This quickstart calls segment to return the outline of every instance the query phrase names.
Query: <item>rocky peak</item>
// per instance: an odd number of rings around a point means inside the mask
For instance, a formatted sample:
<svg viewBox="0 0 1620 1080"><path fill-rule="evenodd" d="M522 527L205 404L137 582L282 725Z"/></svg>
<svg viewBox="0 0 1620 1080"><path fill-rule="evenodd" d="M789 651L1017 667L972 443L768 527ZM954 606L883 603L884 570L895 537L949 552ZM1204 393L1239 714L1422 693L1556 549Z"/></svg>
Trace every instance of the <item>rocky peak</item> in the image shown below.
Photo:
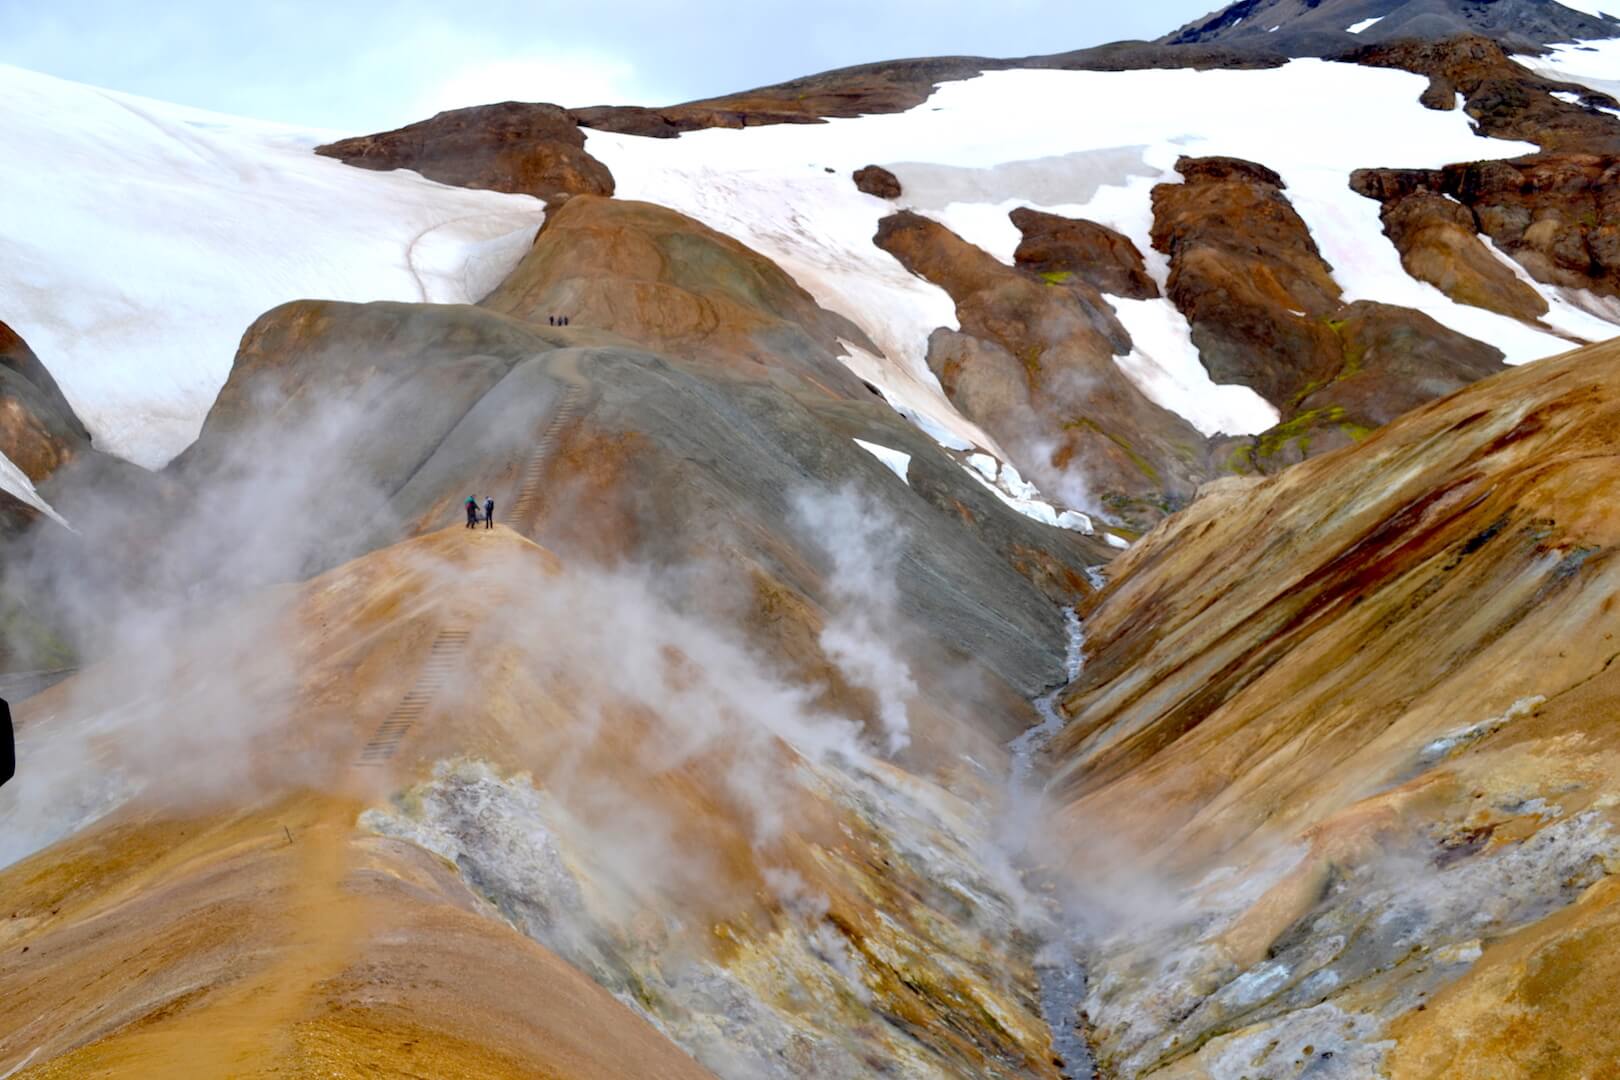
<svg viewBox="0 0 1620 1080"><path fill-rule="evenodd" d="M1433 41L1475 33L1518 48L1531 48L1549 43L1620 36L1620 20L1578 11L1551 0L1494 0L1485 3L1466 0L1239 0L1160 39L1161 43L1175 45L1222 43L1297 56L1332 56L1360 43L1405 40Z"/></svg>

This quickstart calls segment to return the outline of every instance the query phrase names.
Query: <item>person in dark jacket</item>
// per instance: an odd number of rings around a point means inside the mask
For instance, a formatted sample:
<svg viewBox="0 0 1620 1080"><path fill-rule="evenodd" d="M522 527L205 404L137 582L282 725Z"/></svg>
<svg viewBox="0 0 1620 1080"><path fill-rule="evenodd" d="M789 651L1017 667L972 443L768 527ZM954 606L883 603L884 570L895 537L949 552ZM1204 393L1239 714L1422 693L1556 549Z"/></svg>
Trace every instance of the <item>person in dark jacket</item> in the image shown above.
<svg viewBox="0 0 1620 1080"><path fill-rule="evenodd" d="M475 528L478 518L478 510L476 498L470 495L466 501L465 506L467 518L466 528Z"/></svg>
<svg viewBox="0 0 1620 1080"><path fill-rule="evenodd" d="M492 529L493 516L495 505L493 498L491 496L486 498L484 506L484 517L486 529Z"/></svg>

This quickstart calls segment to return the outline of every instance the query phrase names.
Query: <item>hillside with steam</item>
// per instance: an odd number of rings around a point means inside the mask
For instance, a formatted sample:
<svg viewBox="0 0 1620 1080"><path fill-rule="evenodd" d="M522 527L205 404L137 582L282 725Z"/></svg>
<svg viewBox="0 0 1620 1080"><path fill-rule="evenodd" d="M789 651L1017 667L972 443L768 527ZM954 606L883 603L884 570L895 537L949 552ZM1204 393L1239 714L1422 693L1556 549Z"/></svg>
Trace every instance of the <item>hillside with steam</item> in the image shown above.
<svg viewBox="0 0 1620 1080"><path fill-rule="evenodd" d="M1600 1077L1620 1066L1612 682L1620 280L1620 6L1546 1L1244 0L1159 39L1021 59L950 57L877 63L667 108L498 102L360 136L240 120L0 67L0 177L0 624L0 691L14 703L20 775L0 791L0 1077L219 1076L1262 1078ZM494 521L461 526L467 500L494 500Z"/></svg>

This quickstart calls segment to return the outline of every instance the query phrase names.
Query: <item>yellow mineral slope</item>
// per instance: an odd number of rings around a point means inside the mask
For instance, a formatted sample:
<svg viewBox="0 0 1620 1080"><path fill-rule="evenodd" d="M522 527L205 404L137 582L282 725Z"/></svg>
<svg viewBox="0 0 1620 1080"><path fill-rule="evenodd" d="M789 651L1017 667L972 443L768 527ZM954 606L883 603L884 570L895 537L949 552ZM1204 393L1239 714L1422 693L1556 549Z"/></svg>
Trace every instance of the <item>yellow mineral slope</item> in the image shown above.
<svg viewBox="0 0 1620 1080"><path fill-rule="evenodd" d="M1104 1063L1124 1075L1373 1076L1469 1078L1620 1075L1620 906L1609 874L1620 868L1620 609L1620 341L1506 372L1409 414L1363 442L1263 480L1222 481L1120 558L1099 604L1086 614L1087 668L1061 704L1071 721L1053 749L1064 834L1078 865L1149 898L1097 949L1089 1013Z"/></svg>
<svg viewBox="0 0 1620 1080"><path fill-rule="evenodd" d="M367 703L400 695L420 668L421 642L467 613L432 601L422 572L402 572L404 553L396 550L331 575L302 590L259 646L292 659L301 684L290 696L260 704L276 713L272 724L245 715L215 716L213 723L259 725L243 748L255 759L234 791L217 790L187 774L233 764L210 760L210 741L194 741L153 775L136 777L146 790L92 826L0 873L0 1071L15 1077L161 1076L698 1077L710 1075L642 1019L568 964L496 917L445 862L407 843L369 835L355 824L361 809L387 782L385 770L359 764L378 723ZM69 682L21 709L24 739L73 725L86 694ZM99 752L109 769L126 764L117 740L169 738L153 731L126 731ZM337 689L343 672L355 675L352 687ZM207 649L182 637L173 647Z"/></svg>
<svg viewBox="0 0 1620 1080"><path fill-rule="evenodd" d="M1014 875L977 849L992 824L977 807L867 754L856 723L822 712L813 693L783 678L725 629L668 607L653 582L631 571L571 571L517 533L455 528L386 548L216 619L182 620L158 665L151 654L111 660L27 702L19 716L24 759L59 768L59 787L99 783L98 795L66 799L66 808L111 804L115 808L0 873L0 1075L639 1077L866 1075L882 1065L922 1076L1055 1076L1034 987L1024 896ZM138 730L106 719L159 700L162 714Z"/></svg>

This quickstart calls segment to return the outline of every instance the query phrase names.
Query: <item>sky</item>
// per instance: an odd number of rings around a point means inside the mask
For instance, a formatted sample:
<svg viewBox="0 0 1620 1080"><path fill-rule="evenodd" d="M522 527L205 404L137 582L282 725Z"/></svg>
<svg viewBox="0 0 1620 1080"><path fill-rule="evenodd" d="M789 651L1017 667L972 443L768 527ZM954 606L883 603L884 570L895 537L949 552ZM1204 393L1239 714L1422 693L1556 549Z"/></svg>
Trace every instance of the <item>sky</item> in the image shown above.
<svg viewBox="0 0 1620 1080"><path fill-rule="evenodd" d="M566 104L667 104L747 89L846 65L901 57L961 54L1011 56L1058 52L1125 38L1153 38L1222 5L1219 0L1144 0L1133 5L1089 0L820 0L790 4L761 0L615 0L611 4L541 0L482 0L459 4L438 0L251 0L233 5L216 0L0 0L0 61L94 85L233 114L356 133L398 126L443 109L510 99Z"/></svg>

